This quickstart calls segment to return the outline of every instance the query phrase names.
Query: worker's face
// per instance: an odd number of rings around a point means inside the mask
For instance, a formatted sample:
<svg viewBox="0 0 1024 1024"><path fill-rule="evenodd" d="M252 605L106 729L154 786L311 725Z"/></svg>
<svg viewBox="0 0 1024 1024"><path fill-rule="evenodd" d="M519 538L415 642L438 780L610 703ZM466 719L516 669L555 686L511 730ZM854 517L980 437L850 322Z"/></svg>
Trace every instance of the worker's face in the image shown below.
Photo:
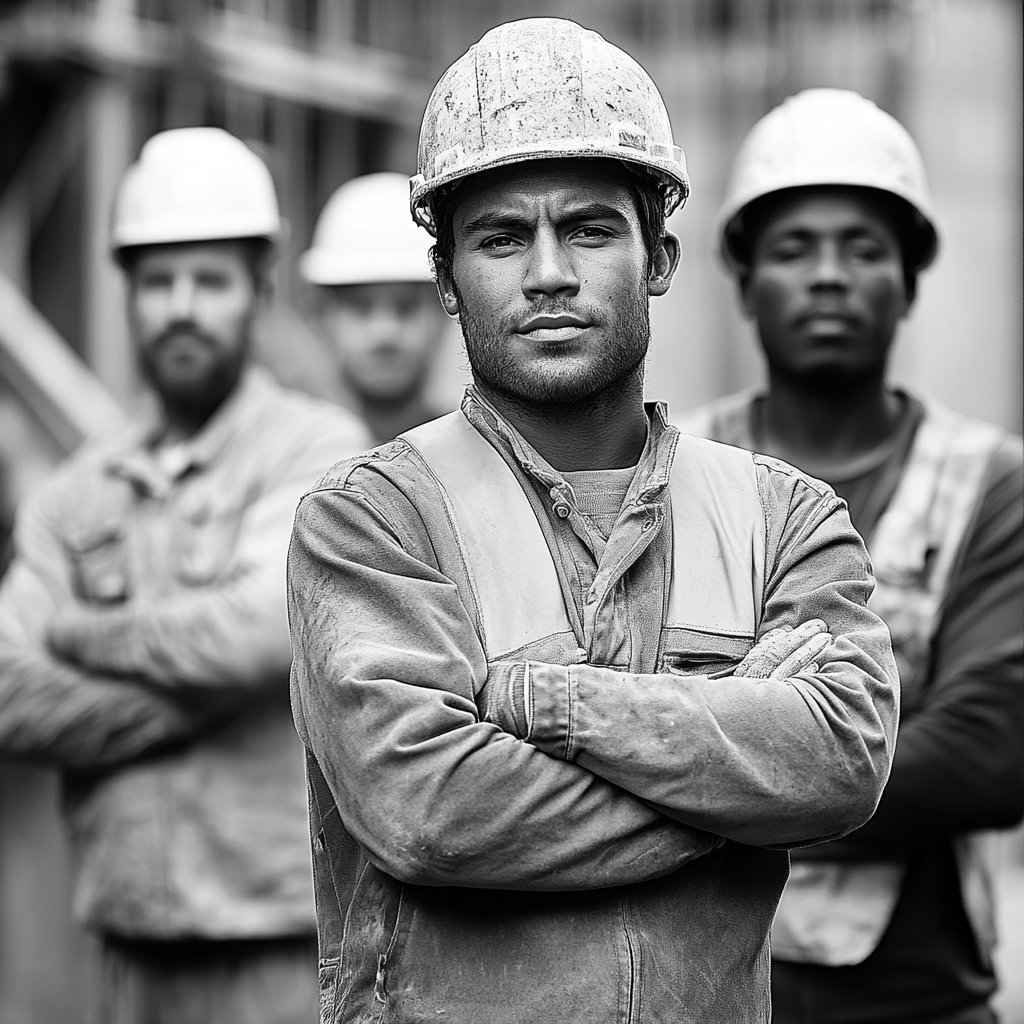
<svg viewBox="0 0 1024 1024"><path fill-rule="evenodd" d="M323 289L322 319L325 331L338 358L343 377L359 397L372 402L395 402L411 398L423 389L448 321L439 301L435 285L430 282L397 282L350 285Z"/></svg>
<svg viewBox="0 0 1024 1024"><path fill-rule="evenodd" d="M214 408L237 383L247 355L252 322L260 297L243 242L222 241L150 246L139 252L130 268L129 321L143 371L160 395L172 405Z"/></svg>
<svg viewBox="0 0 1024 1024"><path fill-rule="evenodd" d="M750 272L742 287L743 307L756 324L770 368L775 372L814 383L840 385L882 374L897 326L909 308L897 235L882 210L865 194L847 189L812 189L785 196L762 219L753 242Z"/></svg>
<svg viewBox="0 0 1024 1024"><path fill-rule="evenodd" d="M562 404L583 400L621 381L641 366L649 344L648 296L667 292L678 258L677 239L667 235L650 260L644 243L636 203L627 185L629 172L612 161L546 160L506 167L472 177L460 187L453 217L455 249L451 277L438 276L442 299L449 313L459 316L474 377L500 393L529 402Z"/></svg>

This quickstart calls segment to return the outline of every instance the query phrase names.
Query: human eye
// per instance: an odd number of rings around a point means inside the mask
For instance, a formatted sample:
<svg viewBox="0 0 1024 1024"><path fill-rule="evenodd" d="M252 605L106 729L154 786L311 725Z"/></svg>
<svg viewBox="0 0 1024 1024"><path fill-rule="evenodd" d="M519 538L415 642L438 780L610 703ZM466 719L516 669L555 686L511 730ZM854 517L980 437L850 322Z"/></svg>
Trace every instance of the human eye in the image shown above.
<svg viewBox="0 0 1024 1024"><path fill-rule="evenodd" d="M519 239L509 233L498 233L484 237L479 244L480 249L493 255L508 255L520 245Z"/></svg>
<svg viewBox="0 0 1024 1024"><path fill-rule="evenodd" d="M138 278L138 287L142 290L150 291L167 290L172 287L172 275L168 272L160 270L143 271Z"/></svg>
<svg viewBox="0 0 1024 1024"><path fill-rule="evenodd" d="M589 246L594 246L603 244L612 237L613 232L606 227L596 224L586 224L579 227L573 231L572 236L573 241L579 242Z"/></svg>
<svg viewBox="0 0 1024 1024"><path fill-rule="evenodd" d="M868 263L874 263L885 259L889 255L886 247L876 240L869 237L862 237L850 241L847 246L847 252L851 258Z"/></svg>
<svg viewBox="0 0 1024 1024"><path fill-rule="evenodd" d="M768 259L777 263L786 263L798 260L806 254L808 247L800 238L784 238L776 241L769 246L766 253Z"/></svg>
<svg viewBox="0 0 1024 1024"><path fill-rule="evenodd" d="M224 291L229 285L229 280L227 274L212 270L201 271L196 274L196 283L198 287L211 291Z"/></svg>

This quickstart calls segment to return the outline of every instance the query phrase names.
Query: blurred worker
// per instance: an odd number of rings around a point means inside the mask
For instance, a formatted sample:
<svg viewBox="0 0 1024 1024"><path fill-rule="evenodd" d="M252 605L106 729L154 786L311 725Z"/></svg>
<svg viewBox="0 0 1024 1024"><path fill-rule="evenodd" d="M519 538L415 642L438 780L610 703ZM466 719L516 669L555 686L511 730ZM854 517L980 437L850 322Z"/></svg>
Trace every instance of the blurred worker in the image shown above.
<svg viewBox="0 0 1024 1024"><path fill-rule="evenodd" d="M679 434L642 395L650 297L668 291L680 250L664 218L684 200L689 184L663 101L646 72L624 52L568 20L530 19L494 28L446 72L427 103L412 194L414 217L435 233L434 262L445 309L460 318L474 379L461 409L333 469L299 504L290 557L294 708L307 747L322 964L323 1021L449 1021L453 1024L767 1021L768 931L789 866L784 846L843 834L870 816L888 771L896 722L896 669L883 623L865 607L871 581L862 544L833 492L772 461Z"/></svg>
<svg viewBox="0 0 1024 1024"><path fill-rule="evenodd" d="M25 503L18 516L15 559L0 589L0 752L53 764L63 770L67 819L76 865L75 911L103 942L103 972L93 1019L103 1024L305 1022L316 1016L315 917L309 862L302 754L289 714L285 568L288 532L299 495L340 455L358 452L369 440L351 414L282 389L248 361L251 325L268 297L268 274L281 224L268 168L242 142L216 128L190 128L161 133L149 141L121 185L113 219L112 248L127 275L129 327L141 367L157 398L153 416L138 418L122 436L83 449Z"/></svg>
<svg viewBox="0 0 1024 1024"><path fill-rule="evenodd" d="M326 204L316 227L312 248L303 255L299 268L306 279L318 287L318 319L337 359L343 382L378 443L388 441L404 431L439 416L443 410L432 408L426 393L432 368L450 322L438 300L429 260L430 235L409 218L409 178L397 173L378 173L354 179L339 188Z"/></svg>
<svg viewBox="0 0 1024 1024"><path fill-rule="evenodd" d="M722 253L737 278L744 310L756 325L768 364L769 389L728 398L683 420L681 428L787 460L832 485L848 504L853 523L867 540L877 582L870 604L890 626L902 683L902 724L891 777L873 820L844 841L793 853L793 872L773 930L773 1020L787 1024L917 1021L968 1024L995 1020L987 1003L996 985L992 967L993 907L981 830L1011 826L1024 812L1024 704L1021 609L1024 586L1023 477L1021 440L886 384L887 363L895 333L914 301L917 276L936 256L937 235L921 159L911 138L893 118L853 92L816 88L789 99L755 126L739 155L719 222Z"/></svg>

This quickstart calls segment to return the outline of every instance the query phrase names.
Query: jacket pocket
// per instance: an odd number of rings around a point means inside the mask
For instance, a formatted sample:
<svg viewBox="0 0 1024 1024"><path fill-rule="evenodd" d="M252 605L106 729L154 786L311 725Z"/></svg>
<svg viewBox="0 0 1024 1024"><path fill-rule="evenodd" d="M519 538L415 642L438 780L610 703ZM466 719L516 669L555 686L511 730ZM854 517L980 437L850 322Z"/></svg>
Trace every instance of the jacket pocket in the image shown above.
<svg viewBox="0 0 1024 1024"><path fill-rule="evenodd" d="M333 1024L335 1016L335 1010L340 962L339 956L319 960L318 976L319 990L319 1024Z"/></svg>
<svg viewBox="0 0 1024 1024"><path fill-rule="evenodd" d="M526 1020L534 1024L563 1024L567 1021L610 1024L617 1020L624 987L620 949L623 943L617 900L604 892L527 892L405 886L403 903L388 951L381 958L385 987L374 1024L425 1024L442 1019L457 1024L513 1024Z"/></svg>
<svg viewBox="0 0 1024 1024"><path fill-rule="evenodd" d="M238 503L222 505L210 503L185 512L179 524L175 563L179 580L186 585L199 586L207 584L224 575L234 552L246 506Z"/></svg>
<svg viewBox="0 0 1024 1024"><path fill-rule="evenodd" d="M115 603L125 601L130 595L128 561L124 530L120 525L111 525L70 545L75 591L83 601L101 603Z"/></svg>
<svg viewBox="0 0 1024 1024"><path fill-rule="evenodd" d="M754 645L754 636L708 633L684 627L667 627L662 630L661 653L659 660L659 671L682 675L715 675L729 670L741 661Z"/></svg>

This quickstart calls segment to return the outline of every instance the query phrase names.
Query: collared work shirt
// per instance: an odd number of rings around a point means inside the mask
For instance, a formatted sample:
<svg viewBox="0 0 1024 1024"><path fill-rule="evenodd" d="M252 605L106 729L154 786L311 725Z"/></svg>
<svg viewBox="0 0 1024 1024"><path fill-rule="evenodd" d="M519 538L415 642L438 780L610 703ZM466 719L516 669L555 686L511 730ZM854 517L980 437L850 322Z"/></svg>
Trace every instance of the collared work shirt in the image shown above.
<svg viewBox="0 0 1024 1024"><path fill-rule="evenodd" d="M85 923L114 935L150 938L235 938L297 934L313 928L302 754L290 720L286 683L289 661L284 582L288 534L298 496L332 461L360 450L370 439L350 414L280 388L265 372L252 368L199 434L169 449L152 444L160 426L138 421L124 437L85 448L62 467L19 511L15 560L0 589L0 750L64 768L65 804L77 865L75 909Z"/></svg>

